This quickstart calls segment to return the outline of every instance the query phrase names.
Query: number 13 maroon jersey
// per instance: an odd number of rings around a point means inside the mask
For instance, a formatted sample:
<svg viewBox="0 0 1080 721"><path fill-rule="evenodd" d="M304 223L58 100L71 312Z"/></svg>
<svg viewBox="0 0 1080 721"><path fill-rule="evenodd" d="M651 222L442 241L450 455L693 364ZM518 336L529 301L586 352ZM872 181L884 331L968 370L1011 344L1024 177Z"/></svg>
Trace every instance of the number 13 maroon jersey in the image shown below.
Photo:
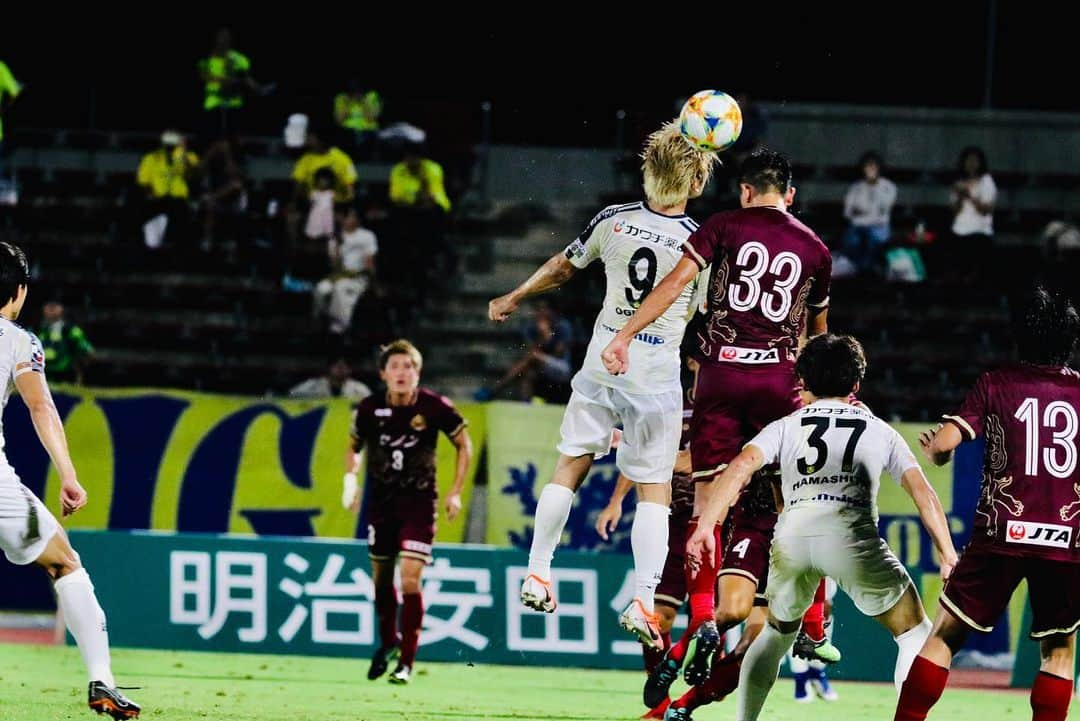
<svg viewBox="0 0 1080 721"><path fill-rule="evenodd" d="M975 517L972 545L990 546L996 554L1033 557L1080 563L1080 480L1077 439L1080 428L1080 374L1069 368L1023 364L982 374L957 413L942 418L956 425L966 441L983 436L986 442L981 493Z"/></svg>

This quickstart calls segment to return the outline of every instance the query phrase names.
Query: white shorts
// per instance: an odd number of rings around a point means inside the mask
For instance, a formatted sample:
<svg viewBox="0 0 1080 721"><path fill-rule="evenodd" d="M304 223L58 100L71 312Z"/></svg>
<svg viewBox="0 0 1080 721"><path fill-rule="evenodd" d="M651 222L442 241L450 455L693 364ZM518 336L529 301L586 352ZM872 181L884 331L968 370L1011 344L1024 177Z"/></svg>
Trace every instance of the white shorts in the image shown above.
<svg viewBox="0 0 1080 721"><path fill-rule="evenodd" d="M59 529L59 523L42 502L25 486L16 480L0 480L0 546L8 560L17 565L24 565L34 562L44 551L46 546Z"/></svg>
<svg viewBox="0 0 1080 721"><path fill-rule="evenodd" d="M779 536L774 539L771 549L767 593L770 613L780 621L791 622L801 619L812 602L822 577L830 577L845 591L859 611L868 616L877 616L891 609L901 598L911 583L910 575L881 538L834 535L810 536Z"/></svg>
<svg viewBox="0 0 1080 721"><path fill-rule="evenodd" d="M649 484L670 482L681 436L682 416L682 394L677 390L650 395L629 393L600 384L578 373L572 381L573 392L564 414L558 451L566 456L603 455L610 450L613 429L622 424L622 437L615 461L619 471L635 482Z"/></svg>

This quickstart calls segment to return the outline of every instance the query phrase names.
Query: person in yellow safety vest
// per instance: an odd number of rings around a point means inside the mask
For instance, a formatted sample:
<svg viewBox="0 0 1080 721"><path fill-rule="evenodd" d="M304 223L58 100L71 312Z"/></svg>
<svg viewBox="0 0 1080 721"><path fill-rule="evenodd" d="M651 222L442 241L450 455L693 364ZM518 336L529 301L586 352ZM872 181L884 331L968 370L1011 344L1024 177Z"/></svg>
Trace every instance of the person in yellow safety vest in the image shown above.
<svg viewBox="0 0 1080 721"><path fill-rule="evenodd" d="M14 77L5 62L0 61L0 145L2 145L4 136L3 121L3 117L7 109L14 100L18 97L22 90L22 87Z"/></svg>
<svg viewBox="0 0 1080 721"><path fill-rule="evenodd" d="M162 134L160 147L144 156L139 165L136 178L138 185L146 192L146 219L162 215L167 217L166 236L170 241L186 240L191 231L192 212L189 202L191 184L199 168L199 160L196 154L187 150L184 137L176 130L168 130Z"/></svg>
<svg viewBox="0 0 1080 721"><path fill-rule="evenodd" d="M440 164L421 155L421 147L413 143L406 151L405 159L393 167L390 174L389 197L395 206L422 209L437 207L446 212L450 212L451 204L444 187L444 171Z"/></svg>
<svg viewBox="0 0 1080 721"><path fill-rule="evenodd" d="M350 157L343 151L324 142L322 135L314 130L308 130L304 153L295 164L292 175L295 182L295 199L302 204L307 201L315 185L315 175L321 168L327 168L334 174L334 202L338 204L350 202L355 196L355 187L358 177L356 169Z"/></svg>
<svg viewBox="0 0 1080 721"><path fill-rule="evenodd" d="M350 82L348 91L337 94L334 101L334 117L337 124L342 128L359 134L376 132L379 128L379 120L382 110L382 99L378 92L374 90L365 91L360 83L354 80Z"/></svg>
<svg viewBox="0 0 1080 721"><path fill-rule="evenodd" d="M213 49L208 57L199 61L198 66L204 85L205 132L214 137L237 132L238 116L244 106L246 92L258 92L258 85L251 75L251 63L248 57L232 48L232 32L223 28L217 32Z"/></svg>

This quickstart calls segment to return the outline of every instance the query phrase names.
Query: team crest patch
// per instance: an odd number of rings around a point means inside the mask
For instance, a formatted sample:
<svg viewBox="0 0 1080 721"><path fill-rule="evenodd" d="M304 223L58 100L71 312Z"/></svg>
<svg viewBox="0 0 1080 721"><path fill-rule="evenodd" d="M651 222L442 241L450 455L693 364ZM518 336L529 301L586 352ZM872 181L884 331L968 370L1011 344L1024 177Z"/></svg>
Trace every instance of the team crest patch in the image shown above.
<svg viewBox="0 0 1080 721"><path fill-rule="evenodd" d="M422 431L426 429L427 425L425 417L421 414L418 414L412 418L410 422L410 426L417 431Z"/></svg>

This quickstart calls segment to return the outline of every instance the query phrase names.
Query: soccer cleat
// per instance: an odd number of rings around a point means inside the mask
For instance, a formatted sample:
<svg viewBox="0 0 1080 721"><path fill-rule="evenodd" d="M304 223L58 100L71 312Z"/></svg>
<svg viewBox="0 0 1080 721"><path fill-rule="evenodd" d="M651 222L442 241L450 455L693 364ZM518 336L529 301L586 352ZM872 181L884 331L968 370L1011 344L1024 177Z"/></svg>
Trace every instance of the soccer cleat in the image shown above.
<svg viewBox="0 0 1080 721"><path fill-rule="evenodd" d="M690 685L694 686L704 682L709 676L712 656L719 646L721 637L714 621L710 620L700 625L691 639L687 651L683 672L685 681Z"/></svg>
<svg viewBox="0 0 1080 721"><path fill-rule="evenodd" d="M645 705L651 709L655 708L668 699L670 687L678 677L680 667L678 662L671 658L670 652L665 654L662 660L648 677L643 692L643 700Z"/></svg>
<svg viewBox="0 0 1080 721"><path fill-rule="evenodd" d="M818 697L826 701L837 701L839 697L837 692L831 686L824 673L820 673L819 678L814 678L809 681L810 686Z"/></svg>
<svg viewBox="0 0 1080 721"><path fill-rule="evenodd" d="M114 719L129 719L138 717L141 710L140 706L126 697L116 688L111 688L99 681L94 681L89 684L88 691L88 706L98 714L108 714Z"/></svg>
<svg viewBox="0 0 1080 721"><path fill-rule="evenodd" d="M691 721L691 710L687 707L683 707L669 706L663 717L664 721Z"/></svg>
<svg viewBox="0 0 1080 721"><path fill-rule="evenodd" d="M533 574L529 574L523 582L520 594L521 602L528 608L547 613L553 613L557 605L551 590L551 583L540 578Z"/></svg>
<svg viewBox="0 0 1080 721"><path fill-rule="evenodd" d="M662 649L664 645L663 638L660 632L658 618L655 613L648 612L644 607L640 599L635 598L620 616L619 621L621 627L637 636L642 643L652 648Z"/></svg>
<svg viewBox="0 0 1080 721"><path fill-rule="evenodd" d="M378 648L373 655L367 676L368 680L375 680L385 674L390 664L397 660L400 655L400 649L397 645L387 648Z"/></svg>
<svg viewBox="0 0 1080 721"><path fill-rule="evenodd" d="M658 705L641 716L642 719L654 719L658 721L663 719L667 710L671 703L671 698L666 698Z"/></svg>
<svg viewBox="0 0 1080 721"><path fill-rule="evenodd" d="M389 683L397 685L404 685L410 682L411 674L411 667L400 663L397 666L389 678Z"/></svg>
<svg viewBox="0 0 1080 721"><path fill-rule="evenodd" d="M829 664L835 664L841 660L842 654L827 638L817 641L812 640L806 633L800 630L792 649L793 655L808 661L819 661Z"/></svg>

